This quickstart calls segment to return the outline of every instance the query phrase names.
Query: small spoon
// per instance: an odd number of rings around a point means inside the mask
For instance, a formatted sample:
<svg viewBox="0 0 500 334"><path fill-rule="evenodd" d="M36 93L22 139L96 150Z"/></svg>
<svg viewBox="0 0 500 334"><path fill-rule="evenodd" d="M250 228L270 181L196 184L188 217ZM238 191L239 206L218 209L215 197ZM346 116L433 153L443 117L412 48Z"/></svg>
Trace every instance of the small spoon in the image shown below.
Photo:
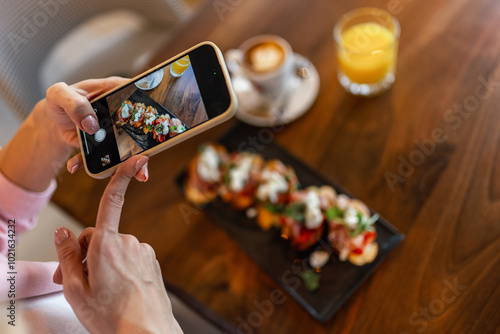
<svg viewBox="0 0 500 334"><path fill-rule="evenodd" d="M303 64L295 64L293 74L301 80L307 79L310 75L310 70ZM276 119L279 121L283 115L291 99L290 98L291 93L288 90L284 95L282 104L276 114Z"/></svg>

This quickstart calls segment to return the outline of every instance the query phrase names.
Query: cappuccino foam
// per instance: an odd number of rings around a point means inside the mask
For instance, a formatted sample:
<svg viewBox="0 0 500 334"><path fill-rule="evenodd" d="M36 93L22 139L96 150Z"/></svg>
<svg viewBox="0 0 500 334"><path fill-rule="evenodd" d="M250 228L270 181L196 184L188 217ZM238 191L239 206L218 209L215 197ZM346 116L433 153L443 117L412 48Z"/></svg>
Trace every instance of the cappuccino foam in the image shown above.
<svg viewBox="0 0 500 334"><path fill-rule="evenodd" d="M246 61L251 69L255 72L263 73L272 71L280 67L283 62L285 57L285 53L282 47L275 43L271 42L264 42L256 45L251 48L247 51L246 57Z"/></svg>

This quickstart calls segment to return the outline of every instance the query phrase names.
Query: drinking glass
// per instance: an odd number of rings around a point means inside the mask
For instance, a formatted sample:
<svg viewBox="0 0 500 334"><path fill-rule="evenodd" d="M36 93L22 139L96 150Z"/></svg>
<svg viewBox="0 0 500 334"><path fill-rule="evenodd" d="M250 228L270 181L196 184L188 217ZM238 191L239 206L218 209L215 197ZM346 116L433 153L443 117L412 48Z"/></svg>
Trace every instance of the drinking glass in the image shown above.
<svg viewBox="0 0 500 334"><path fill-rule="evenodd" d="M182 76L189 66L190 65L190 61L189 56L186 56L172 63L170 70L170 74L174 77L178 77Z"/></svg>
<svg viewBox="0 0 500 334"><path fill-rule="evenodd" d="M337 50L338 72L339 81L346 91L354 95L368 97L377 95L389 89L395 79L395 75L400 29L399 22L386 11L375 8L360 8L344 14L335 26L333 34Z"/></svg>

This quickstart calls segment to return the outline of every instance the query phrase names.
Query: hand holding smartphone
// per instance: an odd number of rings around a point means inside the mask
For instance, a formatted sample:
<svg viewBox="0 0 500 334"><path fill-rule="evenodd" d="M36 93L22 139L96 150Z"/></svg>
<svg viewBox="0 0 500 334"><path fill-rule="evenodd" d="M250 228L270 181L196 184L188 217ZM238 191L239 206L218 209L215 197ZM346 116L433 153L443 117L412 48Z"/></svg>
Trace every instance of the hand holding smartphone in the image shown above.
<svg viewBox="0 0 500 334"><path fill-rule="evenodd" d="M237 102L221 52L212 42L203 42L145 72L128 82L96 98L91 104L98 118L100 128L93 136L78 130L81 151L87 173L94 178L104 178L112 174L122 162L134 155L140 154L151 156L164 150L231 118L237 107Z"/></svg>

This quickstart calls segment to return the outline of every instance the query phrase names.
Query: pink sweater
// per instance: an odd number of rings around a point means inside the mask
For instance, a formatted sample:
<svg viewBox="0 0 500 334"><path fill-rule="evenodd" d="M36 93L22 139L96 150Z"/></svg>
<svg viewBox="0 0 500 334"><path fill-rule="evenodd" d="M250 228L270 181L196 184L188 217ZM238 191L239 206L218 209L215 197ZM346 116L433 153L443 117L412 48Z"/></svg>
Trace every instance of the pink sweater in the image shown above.
<svg viewBox="0 0 500 334"><path fill-rule="evenodd" d="M34 227L36 223L38 213L45 207L56 187L55 181L53 181L47 190L41 193L31 192L23 189L9 180L0 172L0 302L9 299L14 299L8 296L11 286L8 280L13 275L7 273L15 271L15 299L18 299L41 295L62 290L62 286L57 285L52 282L52 276L57 266L57 262L39 262L15 261L13 269L9 265L9 256L12 251L11 247L13 243L9 233L13 234L8 225L12 225L12 221L15 220L15 235L18 236L25 231ZM15 251L16 256L18 251L16 239L14 252Z"/></svg>

